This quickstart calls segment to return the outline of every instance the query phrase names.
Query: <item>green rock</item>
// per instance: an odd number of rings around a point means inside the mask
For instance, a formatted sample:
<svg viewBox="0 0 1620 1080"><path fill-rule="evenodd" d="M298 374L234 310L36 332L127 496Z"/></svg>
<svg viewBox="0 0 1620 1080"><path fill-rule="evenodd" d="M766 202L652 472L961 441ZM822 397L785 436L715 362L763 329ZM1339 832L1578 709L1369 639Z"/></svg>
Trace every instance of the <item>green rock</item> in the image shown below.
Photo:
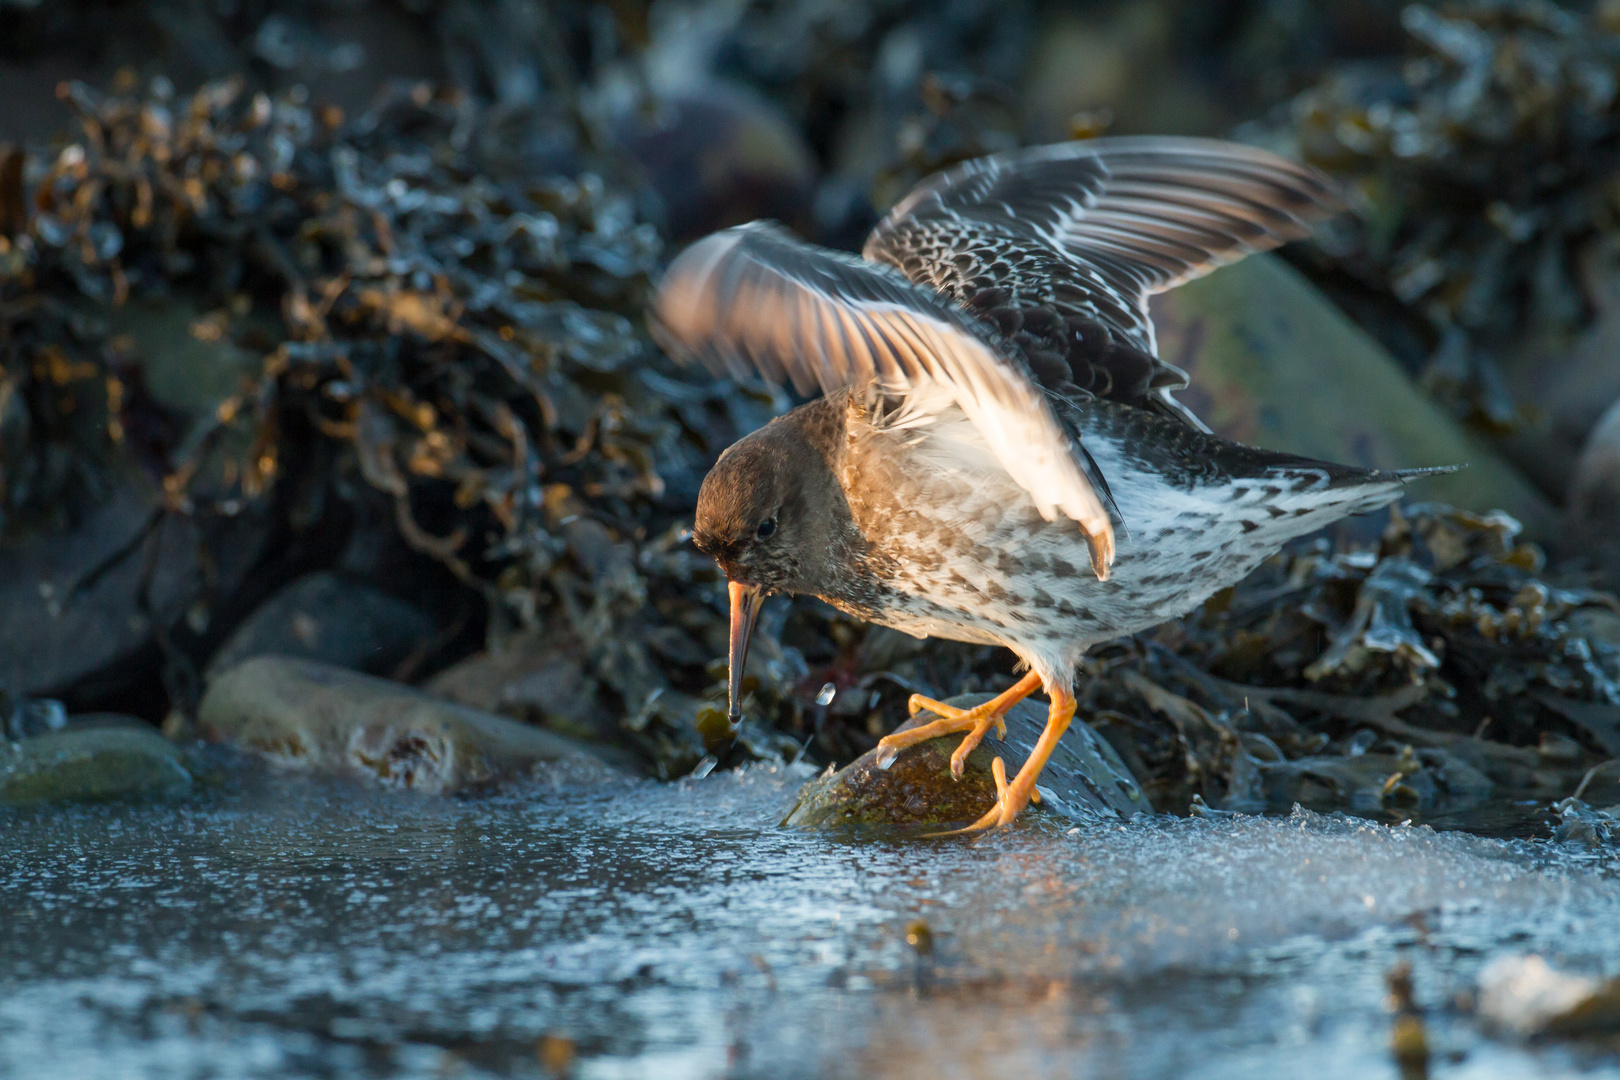
<svg viewBox="0 0 1620 1080"><path fill-rule="evenodd" d="M1025 701L1007 715L1007 739L1002 742L992 731L968 758L962 779L951 778L949 760L963 736L948 735L902 751L887 770L877 767L875 749L841 770L829 772L807 783L783 825L814 828L859 827L948 827L968 824L983 815L995 802L995 786L990 766L996 756L1002 757L1010 779L1027 758L1046 723L1046 707ZM1043 801L1024 813L1054 812L1065 818L1088 823L1118 820L1151 810L1140 786L1111 746L1082 721L1075 720L1042 773L1037 789ZM949 699L948 704L966 709L990 698L989 694L970 694ZM936 715L924 711L899 730L934 720Z"/></svg>
<svg viewBox="0 0 1620 1080"><path fill-rule="evenodd" d="M571 762L596 775L608 768L590 747L553 733L433 697L398 683L307 660L270 656L251 659L214 677L198 711L204 737L255 752L285 766L349 774L386 786L436 794L476 790L529 774L544 763Z"/></svg>
<svg viewBox="0 0 1620 1080"><path fill-rule="evenodd" d="M1276 256L1255 256L1155 298L1152 305L1160 356L1187 371L1192 384L1176 395L1218 434L1246 444L1350 464L1386 469L1467 463L1464 471L1415 482L1414 498L1446 502L1476 512L1501 509L1518 518L1532 536L1544 539L1555 531L1555 512L1526 479L1493 450L1475 439L1418 390L1391 356L1294 270Z"/></svg>
<svg viewBox="0 0 1620 1080"><path fill-rule="evenodd" d="M143 796L168 796L189 790L194 782L180 749L153 730L120 726L79 728L42 734L16 742L0 742L0 803L19 804L63 800L93 800Z"/></svg>

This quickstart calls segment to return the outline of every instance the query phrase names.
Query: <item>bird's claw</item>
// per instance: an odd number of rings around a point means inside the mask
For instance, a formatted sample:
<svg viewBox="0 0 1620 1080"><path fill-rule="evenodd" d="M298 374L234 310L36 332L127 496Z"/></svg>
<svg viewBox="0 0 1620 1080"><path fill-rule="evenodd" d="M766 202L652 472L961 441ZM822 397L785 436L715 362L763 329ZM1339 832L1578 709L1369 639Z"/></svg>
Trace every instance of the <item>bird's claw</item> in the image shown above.
<svg viewBox="0 0 1620 1080"><path fill-rule="evenodd" d="M992 772L997 790L995 805L975 822L961 829L932 835L959 835L1009 825L1031 801L1038 801L1035 784L1057 744L1071 722L1075 711L1075 702L1072 694L1061 692L1054 695L1050 708L1048 722L1031 753L1011 783L1007 781L1004 763L999 756L992 761Z"/></svg>
<svg viewBox="0 0 1620 1080"><path fill-rule="evenodd" d="M1008 782L1003 761L998 755L992 762L991 772L997 788L996 802L986 813L973 823L962 828L929 835L938 837L970 834L1011 824L1029 800L1029 794L1018 794Z"/></svg>
<svg viewBox="0 0 1620 1080"><path fill-rule="evenodd" d="M952 755L950 761L950 771L954 780L960 780L964 774L967 758L981 742L993 725L997 730L998 738L1004 739L1006 730L1003 716L996 714L990 714L978 720L965 736Z"/></svg>

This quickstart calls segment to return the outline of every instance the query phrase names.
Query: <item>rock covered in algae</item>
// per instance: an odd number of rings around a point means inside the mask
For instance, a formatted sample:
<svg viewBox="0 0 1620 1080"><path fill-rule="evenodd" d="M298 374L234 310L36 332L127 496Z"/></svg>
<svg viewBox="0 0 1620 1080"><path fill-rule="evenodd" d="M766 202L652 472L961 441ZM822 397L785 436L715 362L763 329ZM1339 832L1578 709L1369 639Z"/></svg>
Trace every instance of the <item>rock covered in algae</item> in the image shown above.
<svg viewBox="0 0 1620 1080"><path fill-rule="evenodd" d="M1046 708L1027 701L1019 704L1007 715L1007 738L1001 741L992 731L968 758L962 779L952 779L949 759L961 741L960 734L941 737L902 751L887 770L878 766L874 749L841 770L831 771L807 783L784 824L802 827L872 826L950 826L971 823L993 806L996 791L990 763L1001 755L1010 778L1021 767L1046 723ZM1151 809L1138 783L1110 745L1078 719L1063 737L1041 776L1039 806L1069 819L1086 822L1120 820ZM948 703L966 709L990 698L989 694L968 694L950 699ZM937 719L925 711L903 726L901 730Z"/></svg>
<svg viewBox="0 0 1620 1080"><path fill-rule="evenodd" d="M202 701L199 718L204 737L258 753L281 765L355 775L387 787L404 788L432 795L484 789L502 780L523 777L549 762L579 765L589 774L600 774L608 768L589 748L562 736L435 698L397 683L306 660L260 656L217 676Z"/></svg>
<svg viewBox="0 0 1620 1080"><path fill-rule="evenodd" d="M1475 511L1506 510L1538 536L1551 532L1552 510L1526 480L1490 449L1468 437L1457 423L1423 395L1388 353L1301 276L1276 257L1253 257L1156 298L1153 305L1160 355L1188 372L1192 384L1177 395L1218 434L1247 444L1334 461L1383 469L1468 464L1461 472L1422 480L1421 496Z"/></svg>
<svg viewBox="0 0 1620 1080"><path fill-rule="evenodd" d="M20 804L63 800L90 800L178 794L190 789L194 781L181 750L149 727L99 724L48 732L15 742L0 742L0 803Z"/></svg>

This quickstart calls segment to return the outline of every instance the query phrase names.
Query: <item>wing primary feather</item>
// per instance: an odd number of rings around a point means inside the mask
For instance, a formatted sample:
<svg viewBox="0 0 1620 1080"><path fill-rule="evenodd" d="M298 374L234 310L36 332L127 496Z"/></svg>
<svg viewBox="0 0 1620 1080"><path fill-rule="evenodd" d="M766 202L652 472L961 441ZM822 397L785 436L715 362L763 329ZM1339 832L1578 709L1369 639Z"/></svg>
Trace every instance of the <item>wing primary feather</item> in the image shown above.
<svg viewBox="0 0 1620 1080"><path fill-rule="evenodd" d="M1088 477L1098 489L1113 519L1119 523L1128 540L1131 534L1128 525L1113 496L1106 477L1084 444L1083 439L1076 439L1075 448L1085 461L1088 472Z"/></svg>
<svg viewBox="0 0 1620 1080"><path fill-rule="evenodd" d="M931 177L901 200L869 236L863 252L868 259L893 265L921 283L969 296L987 287L1012 295L1014 306L1047 304L1060 286L1089 297L1096 316L1116 339L1154 357L1154 338L1145 299L1248 255L1306 235L1312 223L1342 206L1330 181L1318 171L1256 148L1216 140L1155 136L1108 138L1027 149L968 162ZM951 262L966 253L969 268L960 270Z"/></svg>
<svg viewBox="0 0 1620 1080"><path fill-rule="evenodd" d="M802 393L815 384L828 393L845 388L879 391L896 399L893 409L880 404L877 412L913 427L925 427L929 412L956 405L982 437L994 458L1048 520L1060 514L1076 520L1087 539L1097 576L1106 578L1115 545L1109 511L1097 492L1103 482L1092 460L1084 460L1017 352L935 291L911 283L893 270L805 244L773 226L756 222L700 241L670 264L649 316L655 334L677 358L694 357L741 379L750 369L772 381L790 380Z"/></svg>

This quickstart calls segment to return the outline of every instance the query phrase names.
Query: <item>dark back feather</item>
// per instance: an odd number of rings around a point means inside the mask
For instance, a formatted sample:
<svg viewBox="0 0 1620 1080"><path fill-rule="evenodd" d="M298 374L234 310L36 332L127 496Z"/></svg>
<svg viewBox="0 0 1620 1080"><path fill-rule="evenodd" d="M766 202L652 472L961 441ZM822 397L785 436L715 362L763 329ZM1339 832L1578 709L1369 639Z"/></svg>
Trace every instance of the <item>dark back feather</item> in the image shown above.
<svg viewBox="0 0 1620 1080"><path fill-rule="evenodd" d="M1186 374L1157 357L1147 298L1245 256L1305 236L1312 222L1338 207L1328 179L1312 169L1248 146L1210 140L1170 137L1125 137L1039 147L971 161L931 178L900 202L869 236L863 254L945 294L1019 348L1040 383L1061 393L1071 386L1125 404L1153 409L1201 425L1175 402L1170 392L1186 385Z"/></svg>

